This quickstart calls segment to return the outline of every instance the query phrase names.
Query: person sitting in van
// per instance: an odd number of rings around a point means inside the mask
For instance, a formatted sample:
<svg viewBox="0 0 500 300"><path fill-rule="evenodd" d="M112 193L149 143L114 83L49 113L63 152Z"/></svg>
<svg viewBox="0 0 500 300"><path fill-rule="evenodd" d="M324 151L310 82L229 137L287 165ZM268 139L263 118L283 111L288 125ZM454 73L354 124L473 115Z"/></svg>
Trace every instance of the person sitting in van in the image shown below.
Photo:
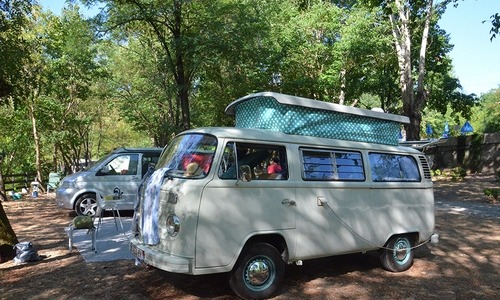
<svg viewBox="0 0 500 300"><path fill-rule="evenodd" d="M282 172L282 169L279 162L279 158L276 156L272 158L271 158L269 166L267 168L267 173L269 174L278 173Z"/></svg>
<svg viewBox="0 0 500 300"><path fill-rule="evenodd" d="M194 162L192 162L187 165L184 175L188 177L197 176L201 175L203 171L200 167L198 163Z"/></svg>
<svg viewBox="0 0 500 300"><path fill-rule="evenodd" d="M185 170L186 170L189 164L194 163L198 164L202 171L206 174L208 173L211 165L213 156L211 155L205 154L195 153L185 156L183 159L183 166Z"/></svg>
<svg viewBox="0 0 500 300"><path fill-rule="evenodd" d="M255 167L254 168L254 173L256 178L257 178L262 175L262 174L266 172L265 171L264 162L263 162L259 164Z"/></svg>

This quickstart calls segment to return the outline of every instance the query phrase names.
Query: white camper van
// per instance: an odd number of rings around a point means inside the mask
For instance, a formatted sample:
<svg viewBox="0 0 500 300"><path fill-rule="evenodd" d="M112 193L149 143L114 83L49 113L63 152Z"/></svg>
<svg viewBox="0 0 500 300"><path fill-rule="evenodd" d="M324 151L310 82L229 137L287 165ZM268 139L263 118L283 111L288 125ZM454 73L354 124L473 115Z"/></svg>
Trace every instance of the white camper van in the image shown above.
<svg viewBox="0 0 500 300"><path fill-rule="evenodd" d="M406 121L403 117L330 104L308 99L273 93L260 93L247 96L232 103L225 111L230 114L243 114L248 111L239 111L238 106L257 101L258 116L266 115L270 120L254 120L248 124L266 128L201 128L183 132L173 139L165 149L156 167L156 171L149 176L141 189L134 222L135 227L130 249L139 261L170 272L198 275L211 273L228 272L231 289L243 299L265 298L275 295L282 286L286 264L296 263L300 265L303 260L379 249L382 267L395 272L404 271L412 265L415 247L430 240L434 232L434 208L433 187L427 160L422 153L409 147L397 146L397 133L383 143L365 142L326 137L332 130L318 128L331 122L316 115L309 118L308 125L295 123L293 128L282 119L304 118L290 115L290 111L306 109L308 114L320 107L320 113L342 110L341 114L350 114L347 124L358 118L376 118L398 123ZM353 129L340 128L338 135L359 134L355 124ZM262 108L263 98L274 106L270 109ZM362 139L379 138L359 131ZM275 114L282 105L286 106L277 119ZM236 125L240 127L244 120L236 116ZM361 125L377 134L381 131ZM279 128L281 121L288 129ZM312 122L316 132L309 130ZM307 128L305 133L296 127Z"/></svg>

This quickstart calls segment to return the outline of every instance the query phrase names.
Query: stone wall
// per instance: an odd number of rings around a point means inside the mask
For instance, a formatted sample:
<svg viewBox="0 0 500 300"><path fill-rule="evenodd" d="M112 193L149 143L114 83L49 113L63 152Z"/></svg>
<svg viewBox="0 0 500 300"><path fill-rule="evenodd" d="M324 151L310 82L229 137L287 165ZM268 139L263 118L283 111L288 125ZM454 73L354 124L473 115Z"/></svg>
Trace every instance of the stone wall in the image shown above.
<svg viewBox="0 0 500 300"><path fill-rule="evenodd" d="M500 170L500 131L499 133L483 134L477 134L465 136L453 137L449 138L447 142L426 150L425 153L433 159L433 164L432 169L451 169L457 167L461 167L467 170L471 173L485 173L489 174L499 172Z"/></svg>

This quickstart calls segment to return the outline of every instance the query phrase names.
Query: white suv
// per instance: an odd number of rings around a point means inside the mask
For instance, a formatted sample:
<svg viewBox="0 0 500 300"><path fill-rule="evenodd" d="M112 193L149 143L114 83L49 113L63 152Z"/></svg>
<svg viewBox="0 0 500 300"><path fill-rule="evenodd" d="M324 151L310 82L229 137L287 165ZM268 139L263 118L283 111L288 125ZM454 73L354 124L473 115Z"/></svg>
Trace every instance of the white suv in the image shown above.
<svg viewBox="0 0 500 300"><path fill-rule="evenodd" d="M97 208L97 195L103 196L114 195L118 194L124 201L120 209L127 210L132 210L137 196L137 190L142 180L148 169L149 165L156 164L163 148L119 148L101 159L86 170L69 175L62 179L60 184L56 191L56 202L57 206L65 209L74 210L79 215L95 215Z"/></svg>

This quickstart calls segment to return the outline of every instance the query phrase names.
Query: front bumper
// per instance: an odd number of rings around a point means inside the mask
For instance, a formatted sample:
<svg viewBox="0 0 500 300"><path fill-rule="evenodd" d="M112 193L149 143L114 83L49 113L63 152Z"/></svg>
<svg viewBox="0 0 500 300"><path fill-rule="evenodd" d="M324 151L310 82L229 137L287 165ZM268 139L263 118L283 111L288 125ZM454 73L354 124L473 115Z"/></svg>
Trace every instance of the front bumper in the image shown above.
<svg viewBox="0 0 500 300"><path fill-rule="evenodd" d="M56 199L55 197L56 205L60 208L62 208L72 210L74 207L74 196L76 192L76 190L72 188L65 188L63 189L59 188L57 189L56 190Z"/></svg>
<svg viewBox="0 0 500 300"><path fill-rule="evenodd" d="M134 256L141 261L145 262L147 264L155 267L169 272L176 273L192 274L192 259L187 258L169 254L167 253L152 249L148 246L138 242L137 240L132 239L129 245L129 249Z"/></svg>

